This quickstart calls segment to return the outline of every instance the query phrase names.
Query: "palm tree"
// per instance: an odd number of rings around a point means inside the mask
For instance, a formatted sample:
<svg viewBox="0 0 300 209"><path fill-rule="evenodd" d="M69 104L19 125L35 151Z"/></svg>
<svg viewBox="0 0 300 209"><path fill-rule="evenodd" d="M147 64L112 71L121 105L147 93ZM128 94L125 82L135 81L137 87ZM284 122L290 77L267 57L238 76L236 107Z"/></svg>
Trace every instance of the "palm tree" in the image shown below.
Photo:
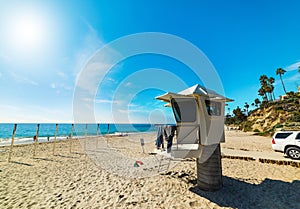
<svg viewBox="0 0 300 209"><path fill-rule="evenodd" d="M261 103L259 99L257 97L254 101L256 107L259 107L257 106Z"/></svg>
<svg viewBox="0 0 300 209"><path fill-rule="evenodd" d="M268 77L265 75L261 75L259 79L262 86L267 83Z"/></svg>
<svg viewBox="0 0 300 209"><path fill-rule="evenodd" d="M258 95L262 96L263 100L269 101L268 100L265 89L262 87L258 90Z"/></svg>
<svg viewBox="0 0 300 209"><path fill-rule="evenodd" d="M246 117L243 112L239 106L237 106L237 108L233 110L234 117L236 118L236 122L239 123L241 123Z"/></svg>
<svg viewBox="0 0 300 209"><path fill-rule="evenodd" d="M267 101L268 101L267 92L269 91L267 91L268 89L267 88L268 84L267 86L268 77L265 75L261 75L259 79L260 81L261 87L258 91L260 96L261 96Z"/></svg>
<svg viewBox="0 0 300 209"><path fill-rule="evenodd" d="M282 79L282 75L287 71L282 68L277 68L276 73L276 75L279 75L281 80L281 81L285 94L287 93Z"/></svg>
<svg viewBox="0 0 300 209"><path fill-rule="evenodd" d="M271 94L273 89L272 88L271 86L267 84L264 88L265 92L268 93L269 97L269 101L270 101L274 100L272 98L272 94Z"/></svg>
<svg viewBox="0 0 300 209"><path fill-rule="evenodd" d="M268 80L271 90L270 94L273 96L273 100L275 100L274 87L273 82L274 84L275 80L273 77L270 77Z"/></svg>
<svg viewBox="0 0 300 209"><path fill-rule="evenodd" d="M298 66L298 73L300 73L300 66ZM300 92L300 86L298 84L298 92ZM300 103L300 100L299 101Z"/></svg>
<svg viewBox="0 0 300 209"><path fill-rule="evenodd" d="M249 105L246 101L244 106L246 109L247 117L248 115L248 110L250 106Z"/></svg>

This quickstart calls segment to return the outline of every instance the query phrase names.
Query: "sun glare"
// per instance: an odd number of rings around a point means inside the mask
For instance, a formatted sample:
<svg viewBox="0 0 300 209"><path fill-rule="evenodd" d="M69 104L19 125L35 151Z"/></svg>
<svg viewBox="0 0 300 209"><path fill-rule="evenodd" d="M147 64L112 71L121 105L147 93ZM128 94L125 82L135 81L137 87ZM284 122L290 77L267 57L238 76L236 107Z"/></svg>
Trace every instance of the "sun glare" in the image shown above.
<svg viewBox="0 0 300 209"><path fill-rule="evenodd" d="M54 57L58 54L60 45L60 19L59 13L44 5L32 2L33 3L22 2L20 1L16 3L8 3L2 7L0 7L0 54L3 54L6 58L6 63L15 66L23 66L19 68L15 67L16 69L20 69L21 71L34 72L42 68L40 67L46 65L53 63Z"/></svg>
<svg viewBox="0 0 300 209"><path fill-rule="evenodd" d="M14 41L16 45L22 48L24 47L29 48L34 48L38 47L43 44L43 39L45 35L43 33L44 29L43 26L40 21L36 18L30 17L31 16L23 18L22 18L15 20L16 21L12 23L12 32L11 30L12 36L11 35L12 41Z"/></svg>
<svg viewBox="0 0 300 209"><path fill-rule="evenodd" d="M6 14L2 20L3 24L2 23L3 38L3 42L6 47L6 51L15 56L19 56L26 57L38 54L44 50L49 46L49 27L50 29L49 22L44 14L37 10L22 8L24 9L16 9L16 10Z"/></svg>
<svg viewBox="0 0 300 209"><path fill-rule="evenodd" d="M20 50L27 50L29 51L38 49L42 47L44 43L43 43L46 39L46 32L45 34L46 29L41 18L31 14L22 14L24 15L20 15L13 18L10 24L10 40L15 49Z"/></svg>

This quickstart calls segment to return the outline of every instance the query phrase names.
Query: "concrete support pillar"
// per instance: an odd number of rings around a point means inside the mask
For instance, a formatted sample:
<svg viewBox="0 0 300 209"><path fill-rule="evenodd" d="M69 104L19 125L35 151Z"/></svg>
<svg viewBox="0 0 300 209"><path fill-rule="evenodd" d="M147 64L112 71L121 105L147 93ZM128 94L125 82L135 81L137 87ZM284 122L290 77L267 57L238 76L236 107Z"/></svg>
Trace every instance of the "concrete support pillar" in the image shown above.
<svg viewBox="0 0 300 209"><path fill-rule="evenodd" d="M197 183L198 187L202 190L209 191L216 191L222 188L222 173L221 156L220 143L216 148L212 155L204 162L200 162L200 158L197 158Z"/></svg>

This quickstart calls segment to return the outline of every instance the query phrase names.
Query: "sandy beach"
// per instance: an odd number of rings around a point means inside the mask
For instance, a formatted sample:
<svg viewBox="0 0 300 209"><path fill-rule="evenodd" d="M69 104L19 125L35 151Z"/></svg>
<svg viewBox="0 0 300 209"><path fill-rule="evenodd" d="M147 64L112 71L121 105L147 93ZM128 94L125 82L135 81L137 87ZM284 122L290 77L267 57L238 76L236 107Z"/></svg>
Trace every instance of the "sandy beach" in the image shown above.
<svg viewBox="0 0 300 209"><path fill-rule="evenodd" d="M0 147L0 208L239 208L243 209L252 208L300 208L300 168L284 165L279 165L234 159L222 158L223 174L223 188L216 192L205 192L198 189L196 183L196 162L192 159L185 160L171 164L171 169L158 173L158 160L149 154L154 148L155 133L147 133L145 134L136 134L123 137L98 138L92 137L85 140L72 140L70 153L70 141L59 141L56 145L56 155L53 155L53 143L38 143L36 157L33 159L33 144L14 147L11 163L7 162L9 147ZM229 131L226 135L226 143L222 144L222 148L253 151L272 152L269 138L254 136L248 133ZM145 164L134 167L134 160L141 160ZM144 139L145 145L143 150L140 144L140 138ZM130 161L124 168L119 169L121 164L125 164ZM143 177L145 173L151 177ZM110 149L104 148L108 145ZM142 178L138 177L141 173Z"/></svg>

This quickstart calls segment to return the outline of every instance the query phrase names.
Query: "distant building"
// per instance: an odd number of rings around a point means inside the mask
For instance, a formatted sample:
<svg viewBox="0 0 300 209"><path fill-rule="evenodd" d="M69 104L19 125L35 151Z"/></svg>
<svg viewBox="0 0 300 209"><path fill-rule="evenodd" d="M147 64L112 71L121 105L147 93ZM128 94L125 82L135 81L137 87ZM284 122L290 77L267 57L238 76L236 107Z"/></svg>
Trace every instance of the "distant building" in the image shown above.
<svg viewBox="0 0 300 209"><path fill-rule="evenodd" d="M285 94L286 95L283 95L279 96L279 100L281 101L287 99L288 99L289 96ZM300 86L298 86L298 91L300 94Z"/></svg>
<svg viewBox="0 0 300 209"><path fill-rule="evenodd" d="M280 98L280 101L282 101L288 98L288 95L282 95L278 98Z"/></svg>

